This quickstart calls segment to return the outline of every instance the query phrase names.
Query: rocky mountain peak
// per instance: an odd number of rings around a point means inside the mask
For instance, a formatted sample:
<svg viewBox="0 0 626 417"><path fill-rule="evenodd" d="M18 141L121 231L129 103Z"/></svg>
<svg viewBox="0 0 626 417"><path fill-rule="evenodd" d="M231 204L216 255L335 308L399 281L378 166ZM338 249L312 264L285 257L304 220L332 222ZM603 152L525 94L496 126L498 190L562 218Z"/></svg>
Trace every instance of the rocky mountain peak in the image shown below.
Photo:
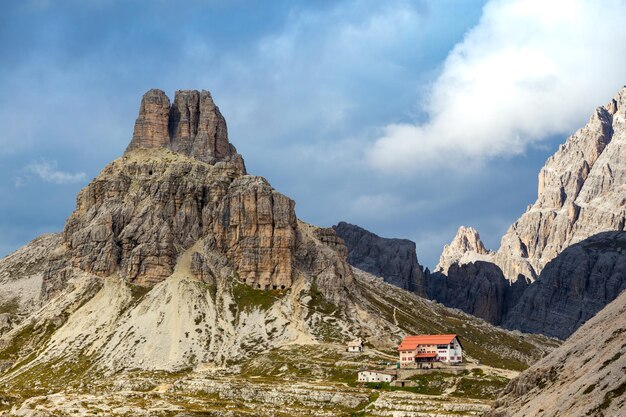
<svg viewBox="0 0 626 417"><path fill-rule="evenodd" d="M447 272L451 264L456 263L464 263L473 262L479 260L487 260L494 254L486 249L477 230L471 227L461 226L458 230L454 238L450 244L445 246L439 261L436 267L435 271L440 272Z"/></svg>
<svg viewBox="0 0 626 417"><path fill-rule="evenodd" d="M150 89L142 98L138 117L136 121L132 140L125 152L129 152L139 148L165 148L200 160L212 164L222 161L233 161L238 163L245 172L243 159L237 152L234 146L229 143L226 122L209 91L185 90L176 91L173 104L162 90L156 89Z"/></svg>
<svg viewBox="0 0 626 417"><path fill-rule="evenodd" d="M624 230L624 222L626 218L626 201L623 196L626 191L626 162L623 157L626 151L626 88L622 88L608 104L597 108L586 125L575 133L549 158L539 174L538 193L537 201L509 229L502 239L496 260L508 278L514 279L520 273L530 278L539 274L546 264L569 246L600 232Z"/></svg>
<svg viewBox="0 0 626 417"><path fill-rule="evenodd" d="M626 87L623 87L609 103L596 109L585 126L570 136L546 162L539 174L537 199L527 210L508 230L502 238L499 250L489 259L485 259L482 249L475 250L472 245L463 243L463 232L452 244L445 247L437 270L445 272L450 263L465 263L477 260L489 260L497 264L509 280L514 281L521 275L533 281L546 265L567 247L596 234L607 231L623 231L626 220L626 162L623 156L626 152Z"/></svg>

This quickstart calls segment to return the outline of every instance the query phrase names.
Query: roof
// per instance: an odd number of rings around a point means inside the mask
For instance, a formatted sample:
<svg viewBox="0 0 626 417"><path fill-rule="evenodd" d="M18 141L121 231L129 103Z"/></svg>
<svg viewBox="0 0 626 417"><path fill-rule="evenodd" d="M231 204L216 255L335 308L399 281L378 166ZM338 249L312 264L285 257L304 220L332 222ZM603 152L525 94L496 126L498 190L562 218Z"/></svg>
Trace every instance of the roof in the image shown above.
<svg viewBox="0 0 626 417"><path fill-rule="evenodd" d="M405 337L398 348L398 350L415 350L418 345L429 345L448 344L454 340L458 336L455 334L446 334L444 335L421 335L405 336Z"/></svg>
<svg viewBox="0 0 626 417"><path fill-rule="evenodd" d="M415 358L433 358L437 356L437 353L433 352L431 353L419 353L415 355Z"/></svg>
<svg viewBox="0 0 626 417"><path fill-rule="evenodd" d="M362 346L363 344L361 340L353 340L355 341L351 341L346 344L350 347L358 346Z"/></svg>

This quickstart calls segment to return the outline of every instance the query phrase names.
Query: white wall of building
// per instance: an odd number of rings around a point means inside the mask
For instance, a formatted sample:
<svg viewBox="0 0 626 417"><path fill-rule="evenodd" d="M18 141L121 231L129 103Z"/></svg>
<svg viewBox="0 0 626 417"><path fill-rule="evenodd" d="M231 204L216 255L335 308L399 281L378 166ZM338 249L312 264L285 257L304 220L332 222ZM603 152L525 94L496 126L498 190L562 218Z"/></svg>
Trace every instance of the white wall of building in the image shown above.
<svg viewBox="0 0 626 417"><path fill-rule="evenodd" d="M358 374L358 382L390 382L394 380L394 376L390 374L373 371L360 371Z"/></svg>

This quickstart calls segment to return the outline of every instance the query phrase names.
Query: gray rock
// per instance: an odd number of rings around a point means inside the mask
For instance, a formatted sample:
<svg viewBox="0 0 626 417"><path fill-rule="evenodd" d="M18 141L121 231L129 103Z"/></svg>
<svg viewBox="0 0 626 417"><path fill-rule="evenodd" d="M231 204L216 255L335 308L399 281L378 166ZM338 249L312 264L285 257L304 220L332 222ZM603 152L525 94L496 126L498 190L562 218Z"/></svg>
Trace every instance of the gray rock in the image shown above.
<svg viewBox="0 0 626 417"><path fill-rule="evenodd" d="M626 416L626 383L624 371L626 364L625 324L626 320L626 291L608 305L550 354L536 363L510 382L495 402L491 411L485 414L486 417L566 416ZM598 243L605 249L610 240L603 236L601 243L594 239L588 243L588 248ZM613 240L616 246L622 246L622 237Z"/></svg>
<svg viewBox="0 0 626 417"><path fill-rule="evenodd" d="M410 240L383 238L358 226L349 224L345 222L341 222L333 228L338 236L343 239L348 249L348 262L352 265L367 272L382 277L386 282L420 295L425 295L425 278L423 267L418 263L415 243Z"/></svg>
<svg viewBox="0 0 626 417"><path fill-rule="evenodd" d="M626 287L626 232L606 232L598 234L568 248L546 265L536 282L530 285L516 305L507 314L503 322L504 327L531 333L539 333L565 339L619 295Z"/></svg>
<svg viewBox="0 0 626 417"><path fill-rule="evenodd" d="M609 231L623 231L626 223L626 206L624 198L626 185L626 86L609 103L597 108L586 125L568 138L546 162L539 174L537 199L516 222L512 224L502 238L497 253L485 254L483 247L469 244L461 245L453 243L444 249L438 271L446 272L447 266L455 262L466 263L483 260L495 263L502 269L506 278L514 281L520 274L531 280L535 279L547 264L568 247L598 233ZM464 234L461 227L459 235Z"/></svg>
<svg viewBox="0 0 626 417"><path fill-rule="evenodd" d="M471 314L484 319L493 324L500 324L506 314L517 302L528 286L528 282L524 279L519 279L513 283L507 280L498 266L490 262L476 261L478 262L460 265L454 263L449 267L447 276L441 273L427 274L427 287L428 297L450 307L457 308Z"/></svg>
<svg viewBox="0 0 626 417"><path fill-rule="evenodd" d="M548 264L536 280L529 284L522 276L512 282L505 278L499 267L492 263L480 261L462 265L454 264L450 266L447 276L441 273L427 274L428 297L450 307L457 308L509 329L518 330L528 333L539 333L558 338L565 339L619 295L621 291L626 290L626 232L603 232L569 247Z"/></svg>

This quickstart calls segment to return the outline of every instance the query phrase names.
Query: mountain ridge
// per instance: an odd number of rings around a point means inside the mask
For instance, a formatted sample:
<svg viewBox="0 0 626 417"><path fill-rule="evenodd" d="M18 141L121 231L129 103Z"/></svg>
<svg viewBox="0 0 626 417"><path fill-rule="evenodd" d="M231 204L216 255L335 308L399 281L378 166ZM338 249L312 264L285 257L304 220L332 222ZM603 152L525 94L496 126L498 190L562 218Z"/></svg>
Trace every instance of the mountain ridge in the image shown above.
<svg viewBox="0 0 626 417"><path fill-rule="evenodd" d="M565 248L594 234L606 231L624 230L626 219L626 203L623 196L626 192L626 164L621 157L626 151L626 86L621 88L609 103L596 109L586 125L570 136L546 162L538 176L538 198L517 221L513 223L502 238L499 250L487 259L500 267L508 279L514 281L521 275L531 280L535 279L547 263ZM462 262L461 256L483 255L469 248L456 254L457 259L449 258L446 263ZM439 265L436 270L443 270L445 265Z"/></svg>
<svg viewBox="0 0 626 417"><path fill-rule="evenodd" d="M480 361L497 375L521 371L560 343L552 339L502 330L473 317L398 289L347 264L348 250L332 228L319 228L297 219L294 201L274 190L264 178L247 174L241 155L217 152L228 136L209 93L179 91L172 106L161 90L151 90L143 97L131 147L79 192L75 211L70 215L62 233L40 237L0 262L0 387L0 414L13 415L89 414L117 403L115 415L125 414L172 416L174 412L194 411L200 401L218 414L236 406L245 415L257 413L276 416L310 415L305 405L324 398L320 416L354 413L376 400L368 390L345 385L364 364L395 360L397 342L407 333L426 332L463 333L467 360ZM245 367L257 358L272 358L281 364L271 385L265 385ZM358 338L365 341L368 352L357 362L345 352L345 342ZM249 391L223 390L214 385L217 377L225 387L241 381L264 396L250 400ZM290 399L288 411L276 407L275 385ZM407 403L395 405L383 394L377 407L393 412ZM484 403L454 405L459 411L485 409ZM292 380L304 381L307 389L294 389ZM328 398L328 386L342 394ZM442 407L440 398L427 400Z"/></svg>

